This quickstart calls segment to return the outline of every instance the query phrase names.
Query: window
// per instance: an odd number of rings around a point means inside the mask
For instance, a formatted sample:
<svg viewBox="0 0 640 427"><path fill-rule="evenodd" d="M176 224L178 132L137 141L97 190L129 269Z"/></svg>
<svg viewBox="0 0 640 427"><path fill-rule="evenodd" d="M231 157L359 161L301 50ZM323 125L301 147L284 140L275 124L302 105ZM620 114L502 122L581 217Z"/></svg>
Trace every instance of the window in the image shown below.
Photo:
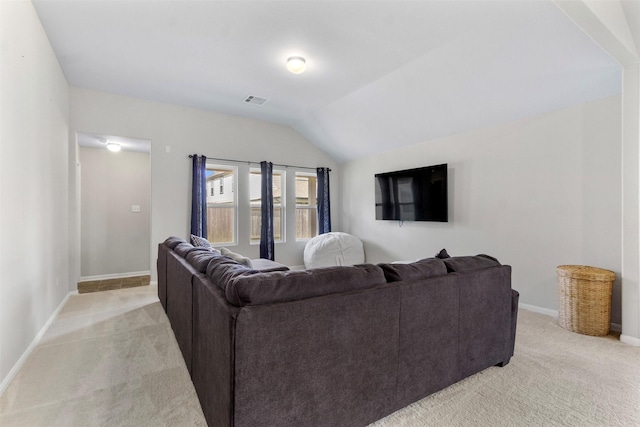
<svg viewBox="0 0 640 427"><path fill-rule="evenodd" d="M273 190L274 220L274 238L275 242L284 242L285 238L284 232L285 228L285 175L285 171L273 169ZM261 173L259 169L250 169L250 205L251 209L250 222L250 235L251 243L259 243L261 232Z"/></svg>
<svg viewBox="0 0 640 427"><path fill-rule="evenodd" d="M207 238L211 243L218 244L236 244L236 239L237 201L233 189L236 183L237 171L236 167L230 166L207 164L207 218L207 230L208 234ZM232 189L225 194L224 189L225 186Z"/></svg>
<svg viewBox="0 0 640 427"><path fill-rule="evenodd" d="M306 240L316 236L318 232L317 205L317 178L315 174L302 173L298 172L296 175L296 185L295 189L296 193L296 240Z"/></svg>

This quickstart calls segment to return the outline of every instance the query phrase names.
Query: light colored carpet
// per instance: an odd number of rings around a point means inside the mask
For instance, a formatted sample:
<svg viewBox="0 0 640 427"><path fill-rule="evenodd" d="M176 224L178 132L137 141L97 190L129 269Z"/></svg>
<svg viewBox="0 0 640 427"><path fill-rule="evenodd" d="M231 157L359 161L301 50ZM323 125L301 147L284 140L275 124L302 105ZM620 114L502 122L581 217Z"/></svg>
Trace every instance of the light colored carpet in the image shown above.
<svg viewBox="0 0 640 427"><path fill-rule="evenodd" d="M206 426L196 394L167 318L156 296L157 288L153 286L139 287L71 296L45 335L0 399L0 426Z"/></svg>
<svg viewBox="0 0 640 427"><path fill-rule="evenodd" d="M616 336L592 337L570 332L559 327L555 318L521 309L519 313L515 354L509 365L503 368L492 367L411 405L371 425L370 427L413 426L510 426L569 426L584 427L607 426L640 427L640 348L621 343Z"/></svg>
<svg viewBox="0 0 640 427"><path fill-rule="evenodd" d="M156 287L151 286L72 296L14 380L0 398L0 423L1 427L18 426L204 426L205 422L196 395L167 319L156 297ZM509 365L503 368L491 368L409 406L375 423L370 427L427 426L640 426L640 349L622 344L614 337L597 338L571 333L559 327L551 317L520 310L516 354Z"/></svg>

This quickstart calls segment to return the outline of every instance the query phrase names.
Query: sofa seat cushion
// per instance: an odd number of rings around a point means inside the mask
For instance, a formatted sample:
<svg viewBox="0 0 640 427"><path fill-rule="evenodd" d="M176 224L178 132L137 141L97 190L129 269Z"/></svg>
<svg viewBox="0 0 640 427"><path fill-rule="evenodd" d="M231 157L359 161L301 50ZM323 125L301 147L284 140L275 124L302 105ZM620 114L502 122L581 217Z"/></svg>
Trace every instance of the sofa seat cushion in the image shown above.
<svg viewBox="0 0 640 427"><path fill-rule="evenodd" d="M411 263L397 263L389 264L387 263L377 264L381 267L388 282L395 282L405 280L426 279L432 277L447 275L447 268L443 260L434 258L427 258Z"/></svg>
<svg viewBox="0 0 640 427"><path fill-rule="evenodd" d="M228 302L236 306L258 305L298 300L329 294L367 289L387 283L381 268L375 265L365 264L354 266L345 266L331 267L307 270L260 272L236 264L222 263L212 260L209 265L208 274L212 281L225 291Z"/></svg>
<svg viewBox="0 0 640 427"><path fill-rule="evenodd" d="M251 260L251 264L253 269L261 272L284 271L289 270L289 267L283 264L268 259L260 258Z"/></svg>
<svg viewBox="0 0 640 427"><path fill-rule="evenodd" d="M443 260L446 265L448 272L465 272L502 265L497 259L488 255L480 254L481 255L471 256L451 257Z"/></svg>

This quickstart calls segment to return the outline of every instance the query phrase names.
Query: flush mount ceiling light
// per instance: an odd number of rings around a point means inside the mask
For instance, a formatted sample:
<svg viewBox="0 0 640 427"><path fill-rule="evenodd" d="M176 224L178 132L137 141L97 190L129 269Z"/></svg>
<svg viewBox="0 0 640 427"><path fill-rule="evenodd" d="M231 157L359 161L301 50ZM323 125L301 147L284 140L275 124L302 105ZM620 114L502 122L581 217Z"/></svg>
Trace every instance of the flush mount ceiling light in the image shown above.
<svg viewBox="0 0 640 427"><path fill-rule="evenodd" d="M111 142L107 142L107 149L110 151L115 152L119 152L121 149L121 145L117 143Z"/></svg>
<svg viewBox="0 0 640 427"><path fill-rule="evenodd" d="M287 60L287 68L290 72L295 74L299 74L305 71L306 66L306 62L304 58L297 56L293 56L295 57L289 57Z"/></svg>

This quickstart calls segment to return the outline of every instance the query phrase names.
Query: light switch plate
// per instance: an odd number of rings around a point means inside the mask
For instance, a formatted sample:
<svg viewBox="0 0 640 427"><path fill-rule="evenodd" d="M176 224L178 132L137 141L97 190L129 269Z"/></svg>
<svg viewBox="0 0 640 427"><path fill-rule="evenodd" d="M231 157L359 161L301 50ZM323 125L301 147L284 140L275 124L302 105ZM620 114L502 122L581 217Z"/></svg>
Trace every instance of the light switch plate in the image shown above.
<svg viewBox="0 0 640 427"><path fill-rule="evenodd" d="M133 212L139 213L141 211L140 206L141 205L132 205L131 210Z"/></svg>

